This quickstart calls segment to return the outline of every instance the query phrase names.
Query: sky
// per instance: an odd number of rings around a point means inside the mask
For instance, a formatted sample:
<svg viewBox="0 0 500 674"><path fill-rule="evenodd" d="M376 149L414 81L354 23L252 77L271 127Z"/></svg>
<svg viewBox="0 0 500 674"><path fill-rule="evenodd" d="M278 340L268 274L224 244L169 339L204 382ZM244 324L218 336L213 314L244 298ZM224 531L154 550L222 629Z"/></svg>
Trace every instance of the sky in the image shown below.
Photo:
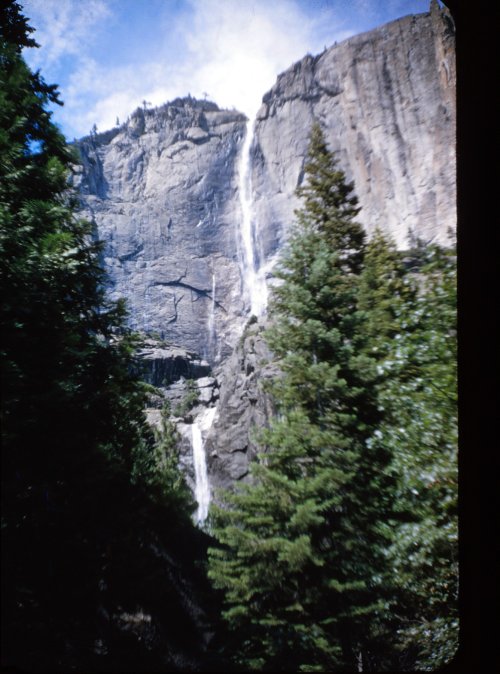
<svg viewBox="0 0 500 674"><path fill-rule="evenodd" d="M236 108L252 118L260 106L262 97L274 84L278 75L308 53L317 54L334 43L406 15L428 12L430 0L18 0L35 31L34 37L41 48L23 50L30 68L39 69L46 82L58 84L64 108L55 108L53 118L69 140L88 134L94 124L102 132L123 121L145 101L156 107L175 98L190 95L211 100L223 108Z"/></svg>

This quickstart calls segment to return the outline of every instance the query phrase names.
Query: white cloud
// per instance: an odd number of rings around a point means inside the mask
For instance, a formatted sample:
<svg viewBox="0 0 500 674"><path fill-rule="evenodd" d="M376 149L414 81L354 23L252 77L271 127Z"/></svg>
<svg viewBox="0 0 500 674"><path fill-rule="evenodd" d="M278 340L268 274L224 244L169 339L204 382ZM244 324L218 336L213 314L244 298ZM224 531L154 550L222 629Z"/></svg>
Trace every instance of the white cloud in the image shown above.
<svg viewBox="0 0 500 674"><path fill-rule="evenodd" d="M86 135L94 124L102 131L113 127L117 116L122 121L145 100L157 106L178 95L175 90L161 85L161 64L138 64L108 69L90 58L81 61L77 70L73 73L70 83L64 92L65 106L58 116L63 122L74 129L78 135Z"/></svg>
<svg viewBox="0 0 500 674"><path fill-rule="evenodd" d="M31 56L31 65L53 67L47 78L51 81L58 77L56 69L58 62L70 69L61 85L61 94L66 106L55 114L64 131L71 136L87 134L95 122L101 131L113 126L117 116L123 121L143 100L159 105L178 96L191 94L202 99L206 94L221 107L234 107L252 117L258 109L263 95L274 83L278 74L309 52L316 53L348 34L339 32L341 25L325 8L321 22L304 12L294 0L248 0L241 2L234 0L186 0L182 14L172 19L170 2L166 2L163 16L151 17L151 38L159 48L144 51L150 55L141 60L136 51L133 58L119 66L97 61L93 54L92 39L97 40L100 29L102 39L110 39L109 50L113 49L112 32L105 33L106 19L120 10L120 2L100 0L26 0L24 9L37 29L36 38L44 47L40 51L41 62L35 64Z"/></svg>
<svg viewBox="0 0 500 674"><path fill-rule="evenodd" d="M96 32L96 28L111 15L109 5L103 0L59 0L22 0L24 13L30 18L30 24L36 27L35 40L43 46L43 50L30 50L29 55L30 62L34 65L52 65L62 57L69 55L79 55L82 51L82 45L89 46Z"/></svg>
<svg viewBox="0 0 500 674"><path fill-rule="evenodd" d="M294 3L279 0L271 3L266 0L241 3L228 2L224 0L205 0L201 3L193 0L194 18L191 26L186 26L186 40L188 52L188 61L185 67L190 70L189 79L193 91L197 96L204 90L221 105L234 106L252 117L259 107L262 96L274 83L277 74L306 53L310 45L314 24Z"/></svg>

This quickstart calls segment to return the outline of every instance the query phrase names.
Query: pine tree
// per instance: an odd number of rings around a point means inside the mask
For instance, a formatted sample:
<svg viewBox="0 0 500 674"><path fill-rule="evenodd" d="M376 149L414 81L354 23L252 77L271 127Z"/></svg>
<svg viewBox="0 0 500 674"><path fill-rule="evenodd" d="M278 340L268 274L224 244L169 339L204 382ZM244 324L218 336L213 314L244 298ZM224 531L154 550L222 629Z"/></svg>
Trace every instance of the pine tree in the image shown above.
<svg viewBox="0 0 500 674"><path fill-rule="evenodd" d="M75 216L75 200L67 184L75 158L52 120L48 107L59 102L56 86L46 84L40 74L31 72L22 57L22 48L37 46L18 3L11 0L0 7L0 247L2 397L1 402L2 450L2 663L23 669L101 671L94 640L109 636L109 613L116 608L117 595L98 589L110 584L123 602L147 601L153 584L155 596L166 595L176 614L169 625L169 638L191 625L179 603L175 582L158 587L158 577L165 574L155 551L168 549L169 539L176 540L170 555L176 556L180 538L188 548L193 540L189 509L179 479L173 443L168 427L157 445L144 417L145 397L142 385L131 376L136 341L126 328L124 304L105 300L105 276L99 263L100 245L93 240L91 225ZM108 637L108 665L119 671L124 662L139 672L139 666L131 657L134 650L141 667L147 666L149 656L139 642L126 644L119 640L115 652ZM104 602L108 602L108 618L99 624L98 616ZM146 586L142 597L133 594Z"/></svg>
<svg viewBox="0 0 500 674"><path fill-rule="evenodd" d="M140 447L137 453L137 459L134 466L133 475L140 483L145 485L150 496L156 498L164 507L168 506L174 512L187 514L195 509L196 503L179 467L179 453L180 435L170 417L170 403L166 402L161 411L160 426L154 429L155 444L150 452L146 453Z"/></svg>
<svg viewBox="0 0 500 674"><path fill-rule="evenodd" d="M457 610L457 456L456 339L456 270L454 250L415 241L412 250L399 254L391 241L380 232L376 232L367 247L360 287L359 304L365 315L366 348L377 360L377 391L386 414L374 442L391 449L393 460L391 465L397 484L394 512L398 525L391 528L393 541L388 555L394 581L391 589L390 612L392 628L400 652L393 665L400 669L435 669L453 657L457 644L458 619Z"/></svg>
<svg viewBox="0 0 500 674"><path fill-rule="evenodd" d="M46 109L49 103L59 103L57 87L45 83L39 74L30 72L21 55L21 46L33 46L33 40L21 37L30 32L16 2L10 2L2 9L0 119L0 152L2 157L0 191L1 260L0 279L2 290L2 421L5 467L8 475L15 473L18 489L39 471L53 470L54 478L69 461L79 462L98 446L108 457L130 472L133 462L131 447L144 447L151 440L143 422L144 395L129 375L129 365L134 346L124 327L125 310L122 302L115 304L107 302L104 295L104 274L99 264L100 244L92 242L91 225L75 217L75 201L68 191L68 176L75 159ZM73 451L67 452L69 438Z"/></svg>
<svg viewBox="0 0 500 674"><path fill-rule="evenodd" d="M247 666L275 671L325 671L372 666L380 657L383 606L386 600L380 584L385 573L385 552L389 543L383 524L391 514L392 478L386 469L391 456L373 438L381 417L373 386L377 376L375 362L364 352L363 317L356 304L365 248L364 231L354 219L359 210L353 190L327 146L318 124L312 129L308 160L305 166L306 183L297 190L304 207L297 213L298 223L277 276L283 282L275 288L270 311L275 323L268 336L283 374L272 386L279 416L262 438L263 450L252 469L253 483L226 497L226 508L214 510L213 531L223 547L211 549L210 578L225 594L225 617L236 636L237 659Z"/></svg>
<svg viewBox="0 0 500 674"><path fill-rule="evenodd" d="M376 228L366 247L363 269L360 280L358 299L359 310L364 313L364 333L367 347L371 355L378 360L384 358L392 348L393 339L405 329L402 325L402 307L411 304L415 296L415 283L408 273L403 263L402 255L396 248L394 241L384 234L380 229Z"/></svg>
<svg viewBox="0 0 500 674"><path fill-rule="evenodd" d="M393 449L394 470L398 477L396 506L402 521L396 530L390 556L397 591L393 600L392 611L398 619L396 633L401 652L399 665L409 669L435 669L451 659L458 645L458 538L457 430L456 262L454 250L433 245L419 248L421 263L416 276L420 288L418 293L397 307L397 319L402 328L392 339L385 358L380 363L383 373L383 383L380 388L380 399L386 410L386 417L381 429L381 442Z"/></svg>

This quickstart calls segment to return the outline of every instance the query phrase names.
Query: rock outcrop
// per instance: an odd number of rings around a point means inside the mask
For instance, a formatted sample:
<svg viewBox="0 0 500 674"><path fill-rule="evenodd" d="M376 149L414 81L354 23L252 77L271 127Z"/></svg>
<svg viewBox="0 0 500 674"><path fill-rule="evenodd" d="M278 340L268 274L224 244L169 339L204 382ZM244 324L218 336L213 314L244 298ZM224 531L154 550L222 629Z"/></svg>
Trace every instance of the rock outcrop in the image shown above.
<svg viewBox="0 0 500 674"><path fill-rule="evenodd" d="M147 396L146 417L149 425L161 429L164 410L168 405L169 417L174 423L179 434L179 463L188 485L195 496L197 483L193 448L193 425L198 424L204 441L211 428L213 420L217 418L217 405L220 397L219 382L212 374L209 364L194 353L182 348L157 339L146 337L137 351L135 366L137 374L147 385ZM224 473L222 480L226 477Z"/></svg>
<svg viewBox="0 0 500 674"><path fill-rule="evenodd" d="M214 408L213 421L204 431L205 450L212 495L217 500L216 489L230 487L235 481L247 479L250 463L255 457L258 446L255 430L267 426L274 413L272 398L266 390L266 382L280 375L264 336L265 321L252 318L248 322L231 356L212 373L207 363L189 351L152 339L145 339L142 347L138 352L138 367L142 377L151 387L148 396L147 419L152 426L160 427L162 408L168 402L171 416L180 434L180 464L191 489L195 491L195 473L193 460L192 425L203 419L209 409Z"/></svg>
<svg viewBox="0 0 500 674"><path fill-rule="evenodd" d="M151 338L145 338L137 352L137 365L141 379L156 387L168 387L181 379L192 380L206 377L210 372L211 368L207 361L200 359L198 355L183 348Z"/></svg>
<svg viewBox="0 0 500 674"><path fill-rule="evenodd" d="M455 76L453 23L445 10L432 0L430 13L409 16L335 45L315 57L309 55L280 75L275 86L265 96L257 117L251 151L252 202L262 245L255 253L260 264L272 263L283 247L297 202L293 192L303 178L303 168L312 120L319 120L349 179L353 179L362 210L359 218L369 231L377 225L392 234L401 248L407 247L409 230L424 239L446 242L448 228L455 228ZM78 142L83 166L74 179L80 190L83 214L93 221L97 237L105 241L104 262L109 273L111 298L126 297L132 326L147 333L155 333L200 355L214 365L231 353L248 317L241 266L239 168L248 121L242 113L220 109L213 103L187 97L154 109L138 109L125 124L103 134L94 134Z"/></svg>
<svg viewBox="0 0 500 674"><path fill-rule="evenodd" d="M83 165L74 178L82 199L82 213L94 223L96 236L105 242L104 261L110 280L110 299L127 298L132 327L147 333L155 333L213 360L229 353L238 335L238 326L232 319L243 311L237 252L238 201L236 196L238 154L245 132L246 118L241 113L219 109L213 102L180 99L154 110L138 109L124 125L104 134L95 134L77 143Z"/></svg>
<svg viewBox="0 0 500 674"><path fill-rule="evenodd" d="M236 480L246 480L249 470L249 464L255 457L258 445L255 433L257 429L266 427L274 412L271 396L266 392L265 383L279 374L271 352L263 336L263 324L251 319L245 327L244 331L233 353L217 373L217 378L220 388L220 397L218 405L218 415L207 437L206 445L208 469L214 489L230 487Z"/></svg>

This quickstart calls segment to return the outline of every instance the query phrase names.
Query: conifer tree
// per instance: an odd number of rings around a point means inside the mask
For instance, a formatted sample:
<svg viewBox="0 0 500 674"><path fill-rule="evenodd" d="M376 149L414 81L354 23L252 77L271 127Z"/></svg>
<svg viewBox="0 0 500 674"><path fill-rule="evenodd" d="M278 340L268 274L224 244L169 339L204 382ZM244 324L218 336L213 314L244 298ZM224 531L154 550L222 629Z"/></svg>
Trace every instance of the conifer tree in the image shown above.
<svg viewBox="0 0 500 674"><path fill-rule="evenodd" d="M189 502L175 466L168 426L156 447L152 433L145 422L143 386L131 376L135 340L126 328L124 304L107 302L104 292L105 277L99 262L100 244L94 242L90 225L75 216L75 200L67 186L74 157L52 119L48 106L59 102L56 86L46 84L40 74L31 72L22 57L22 48L37 46L18 3L10 0L0 5L0 261L2 398L1 402L2 463L2 655L5 666L48 671L101 670L95 643L109 633L109 615L116 597L100 589L112 583L121 601L137 602L136 587L161 573L151 549L168 543L168 537L192 541ZM109 637L107 665L119 671L128 655L122 642L114 652ZM98 608L108 601L108 617L99 624ZM175 604L177 591L167 584L163 590ZM170 635L183 612L178 608Z"/></svg>
<svg viewBox="0 0 500 674"><path fill-rule="evenodd" d="M384 358L392 348L394 338L409 326L401 326L404 321L402 307L410 306L415 296L415 282L407 272L404 266L401 253L397 250L394 241L376 227L366 247L363 269L360 280L358 299L359 310L364 313L364 334L370 354L378 360Z"/></svg>
<svg viewBox="0 0 500 674"><path fill-rule="evenodd" d="M68 189L68 176L75 159L47 109L49 103L60 103L56 87L45 83L39 74L31 72L21 56L21 46L36 46L28 36L31 31L16 2L9 2L2 8L0 118L0 225L2 309L2 426L6 475L15 472L18 491L29 477L53 471L53 478L72 461L74 470L96 448L123 470L132 473L135 453L141 446L145 452L151 437L144 423L144 393L128 373L135 342L124 327L125 311L123 303L109 303L104 296L104 273L99 264L100 244L92 241L91 225L75 217L75 200Z"/></svg>
<svg viewBox="0 0 500 674"><path fill-rule="evenodd" d="M397 308L399 324L405 328L395 335L380 366L383 371L383 383L380 388L380 399L386 410L385 420L381 427L381 442L393 449L393 466L398 478L396 506L401 518L389 555L396 584L396 592L392 604L392 613L399 618L396 633L400 651L400 666L409 669L435 669L452 659L458 644L458 575L457 390L456 297L456 265L454 248L445 249L432 245L420 249L421 265L416 271L420 288L418 293Z"/></svg>
<svg viewBox="0 0 500 674"><path fill-rule="evenodd" d="M389 543L383 523L391 516L392 478L387 470L390 454L373 439L381 418L373 386L376 379L375 362L364 352L363 317L356 304L365 249L364 232L355 219L358 203L316 123L312 130L304 185L297 190L304 203L288 248L277 275L283 283L275 288L270 310L275 323L268 336L283 375L272 386L279 416L262 436L263 450L252 469L253 483L226 497L226 508L213 511L214 534L223 546L211 550L210 578L225 594L225 617L236 636L237 659L247 666L272 671L326 671L374 666L381 661L382 617L385 598L381 585L385 572L385 552Z"/></svg>
<svg viewBox="0 0 500 674"><path fill-rule="evenodd" d="M398 526L393 526L393 541L388 555L394 581L391 589L390 618L399 653L394 665L399 669L433 669L442 665L453 656L457 645L457 469L456 326L456 270L454 250L416 241L414 249L400 254L392 242L377 230L367 246L360 287L359 306L365 314L366 349L377 359L377 387L380 403L385 409L384 418L374 442L391 449L393 472L397 480L394 511Z"/></svg>

